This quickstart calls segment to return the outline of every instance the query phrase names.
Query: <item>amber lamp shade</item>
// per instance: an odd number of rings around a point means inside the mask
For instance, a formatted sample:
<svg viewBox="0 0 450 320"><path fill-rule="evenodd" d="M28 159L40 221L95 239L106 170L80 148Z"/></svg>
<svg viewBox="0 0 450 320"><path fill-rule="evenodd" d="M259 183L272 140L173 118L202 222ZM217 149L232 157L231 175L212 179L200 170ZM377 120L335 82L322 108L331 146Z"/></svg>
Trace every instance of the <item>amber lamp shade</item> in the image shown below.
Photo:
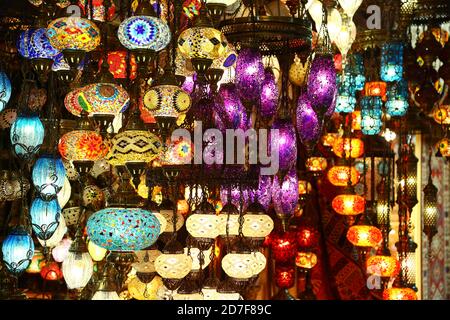
<svg viewBox="0 0 450 320"><path fill-rule="evenodd" d="M295 259L296 251L297 251L296 234L291 231L281 233L275 233L271 235L270 240L270 245L272 252L273 257L275 261L282 263L292 261Z"/></svg>
<svg viewBox="0 0 450 320"><path fill-rule="evenodd" d="M365 209L365 199L361 196L354 194L343 194L335 197L332 201L332 208L339 214L349 216L357 215L363 213Z"/></svg>
<svg viewBox="0 0 450 320"><path fill-rule="evenodd" d="M276 264L275 269L275 275L274 275L276 286L282 289L286 289L290 288L294 285L295 279L295 267L290 265L278 264Z"/></svg>
<svg viewBox="0 0 450 320"><path fill-rule="evenodd" d="M297 267L305 269L312 269L317 263L317 256L315 253L309 252L298 252L296 258L295 262Z"/></svg>
<svg viewBox="0 0 450 320"><path fill-rule="evenodd" d="M382 235L381 231L377 228L373 226L363 225L357 225L350 227L347 233L347 238L354 246L364 248L373 248L377 246L382 240Z"/></svg>
<svg viewBox="0 0 450 320"><path fill-rule="evenodd" d="M315 173L319 173L323 171L327 168L327 162L326 158L322 157L311 157L307 159L306 163L306 167L309 172Z"/></svg>
<svg viewBox="0 0 450 320"><path fill-rule="evenodd" d="M368 258L366 264L367 268L366 269L368 274L378 275L381 277L395 277L399 274L400 268L400 263L395 257L389 256L380 255L376 255Z"/></svg>
<svg viewBox="0 0 450 320"><path fill-rule="evenodd" d="M341 138L336 139L333 145L333 151L337 157L342 158L358 158L362 156L364 152L364 144L362 140L357 138L345 138L339 137Z"/></svg>
<svg viewBox="0 0 450 320"><path fill-rule="evenodd" d="M355 167L343 166L333 166L328 172L327 177L331 184L335 186L339 186L343 187L348 186L348 182L350 181L352 186L354 186L359 180L359 174Z"/></svg>
<svg viewBox="0 0 450 320"><path fill-rule="evenodd" d="M417 296L416 292L412 289L408 288L388 288L390 289L385 289L383 292L383 300L417 300Z"/></svg>
<svg viewBox="0 0 450 320"><path fill-rule="evenodd" d="M386 82L378 81L374 81L372 82L366 82L364 89L365 95L368 96L375 96L382 97L382 98L386 96L387 89L387 85Z"/></svg>

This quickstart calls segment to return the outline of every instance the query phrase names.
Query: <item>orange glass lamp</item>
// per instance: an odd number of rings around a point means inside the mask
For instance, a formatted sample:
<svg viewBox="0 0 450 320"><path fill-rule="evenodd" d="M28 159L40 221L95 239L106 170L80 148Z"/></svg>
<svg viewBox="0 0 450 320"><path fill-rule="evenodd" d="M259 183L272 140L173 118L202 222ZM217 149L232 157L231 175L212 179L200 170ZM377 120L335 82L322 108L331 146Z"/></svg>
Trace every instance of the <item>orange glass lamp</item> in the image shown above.
<svg viewBox="0 0 450 320"><path fill-rule="evenodd" d="M300 205L303 205L307 198L309 193L311 192L312 188L311 184L306 180L299 180L298 187L299 201Z"/></svg>
<svg viewBox="0 0 450 320"><path fill-rule="evenodd" d="M358 158L362 156L364 152L364 144L362 140L357 138L345 138L341 137L336 139L333 145L333 151L337 157L342 158Z"/></svg>
<svg viewBox="0 0 450 320"><path fill-rule="evenodd" d="M352 119L352 130L356 131L361 130L361 111L359 110L354 110L351 115Z"/></svg>
<svg viewBox="0 0 450 320"><path fill-rule="evenodd" d="M297 252L295 263L297 267L305 269L312 269L317 263L317 256L315 253L309 252Z"/></svg>
<svg viewBox="0 0 450 320"><path fill-rule="evenodd" d="M366 97L367 96L376 96L384 98L386 95L387 90L387 86L386 82L380 81L374 81L370 82L366 82L364 89Z"/></svg>
<svg viewBox="0 0 450 320"><path fill-rule="evenodd" d="M436 123L440 124L441 125L449 125L450 123L450 104L448 105L441 105L433 109L433 117Z"/></svg>
<svg viewBox="0 0 450 320"><path fill-rule="evenodd" d="M328 147L332 147L336 139L340 137L339 133L327 133L322 136L322 142L323 146Z"/></svg>
<svg viewBox="0 0 450 320"><path fill-rule="evenodd" d="M177 208L178 212L185 216L188 214L189 210L189 206L188 202L184 199L181 199L177 201Z"/></svg>
<svg viewBox="0 0 450 320"><path fill-rule="evenodd" d="M400 263L395 257L386 255L376 255L368 258L366 264L366 271L368 275L372 275L379 276L384 289L386 289L390 279L395 277L399 274L400 270Z"/></svg>
<svg viewBox="0 0 450 320"><path fill-rule="evenodd" d="M355 225L350 227L347 233L347 239L357 248L360 255L361 262L366 263L366 257L371 248L378 246L381 242L383 238L382 233L379 229L373 226L367 225Z"/></svg>
<svg viewBox="0 0 450 320"><path fill-rule="evenodd" d="M336 165L329 170L327 175L328 179L332 185L337 186L344 187L348 186L349 181L353 187L359 180L360 175L354 166Z"/></svg>
<svg viewBox="0 0 450 320"><path fill-rule="evenodd" d="M440 153L442 157L450 157L450 139L446 138L442 138L437 144L436 147Z"/></svg>
<svg viewBox="0 0 450 320"><path fill-rule="evenodd" d="M332 208L339 214L346 216L355 216L360 214L364 212L365 208L365 201L364 197L358 195L353 192L352 188L346 189L346 193L336 196L332 201Z"/></svg>
<svg viewBox="0 0 450 320"><path fill-rule="evenodd" d="M309 157L306 162L306 165L307 171L311 172L314 176L320 176L322 173L327 167L327 162L326 158L322 157Z"/></svg>
<svg viewBox="0 0 450 320"><path fill-rule="evenodd" d="M417 296L416 292L412 289L410 288L388 288L383 291L383 300L417 300Z"/></svg>

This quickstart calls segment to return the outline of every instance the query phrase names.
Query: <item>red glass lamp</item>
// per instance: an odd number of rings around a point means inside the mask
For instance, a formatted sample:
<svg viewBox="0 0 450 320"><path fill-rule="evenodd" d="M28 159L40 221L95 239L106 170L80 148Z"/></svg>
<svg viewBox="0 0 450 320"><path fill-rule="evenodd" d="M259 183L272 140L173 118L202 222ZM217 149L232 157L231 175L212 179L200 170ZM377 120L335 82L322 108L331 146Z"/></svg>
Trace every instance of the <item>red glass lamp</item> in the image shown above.
<svg viewBox="0 0 450 320"><path fill-rule="evenodd" d="M284 262L293 261L295 257L297 249L296 236L295 232L288 231L283 233L273 233L271 236L270 243L273 256L274 260L278 262Z"/></svg>
<svg viewBox="0 0 450 320"><path fill-rule="evenodd" d="M42 278L45 280L52 281L56 281L62 279L63 275L58 263L57 263L53 261L43 266L40 273Z"/></svg>
<svg viewBox="0 0 450 320"><path fill-rule="evenodd" d="M295 279L295 267L291 265L277 264L276 263L275 270L275 277L274 275L276 286L282 289L286 289L290 288L294 285Z"/></svg>

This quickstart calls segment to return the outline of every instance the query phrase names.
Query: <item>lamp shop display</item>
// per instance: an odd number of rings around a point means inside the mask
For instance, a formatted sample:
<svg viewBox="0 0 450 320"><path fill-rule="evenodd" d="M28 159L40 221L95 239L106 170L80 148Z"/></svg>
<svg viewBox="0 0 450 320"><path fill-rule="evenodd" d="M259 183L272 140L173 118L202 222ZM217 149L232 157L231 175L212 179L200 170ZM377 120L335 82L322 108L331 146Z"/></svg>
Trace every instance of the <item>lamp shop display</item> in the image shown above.
<svg viewBox="0 0 450 320"><path fill-rule="evenodd" d="M450 81L449 5L446 1L326 0L78 0L19 0L0 16L0 299L146 300L339 299L414 300L425 299L421 266L432 258L433 239L443 237L441 224L443 205L449 198L437 176L435 163L449 161ZM347 267L360 280L345 281L337 275L334 251L339 251ZM367 7L376 4L385 18L379 28L368 28ZM380 286L365 286L374 277L380 278Z"/></svg>

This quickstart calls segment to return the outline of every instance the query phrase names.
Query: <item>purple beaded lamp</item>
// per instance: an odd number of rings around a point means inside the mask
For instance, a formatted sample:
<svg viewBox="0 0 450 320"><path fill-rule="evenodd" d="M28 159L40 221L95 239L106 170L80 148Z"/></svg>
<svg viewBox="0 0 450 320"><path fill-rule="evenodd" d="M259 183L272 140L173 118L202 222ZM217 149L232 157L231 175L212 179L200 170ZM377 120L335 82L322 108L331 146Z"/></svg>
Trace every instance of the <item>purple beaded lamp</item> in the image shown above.
<svg viewBox="0 0 450 320"><path fill-rule="evenodd" d="M238 93L237 87L232 83L225 83L227 84L222 84L217 95L218 99L215 104L215 111L221 123L215 123L218 124L222 124L225 128L236 129L241 129L246 130L248 124L247 115L245 111L245 108L241 102ZM224 128L218 127L222 130Z"/></svg>
<svg viewBox="0 0 450 320"><path fill-rule="evenodd" d="M261 89L262 79L264 79L264 66L260 52L258 50L250 48L246 48L241 50L238 56L236 64L236 85L238 89L240 97L245 100L257 102L259 98Z"/></svg>
<svg viewBox="0 0 450 320"><path fill-rule="evenodd" d="M243 210L244 212L250 203L254 202L255 198L255 191L247 187L242 187L242 191L239 187L232 187L231 192L231 203L239 209ZM221 186L220 193L220 197L222 204L228 203L228 198L229 192L228 187ZM243 205L241 208L241 200Z"/></svg>
<svg viewBox="0 0 450 320"><path fill-rule="evenodd" d="M298 193L298 178L295 167L286 174L282 180L280 179L278 175L274 175L272 186L272 199L276 213L279 215L284 215L284 216L293 214L297 205L299 196Z"/></svg>
<svg viewBox="0 0 450 320"><path fill-rule="evenodd" d="M312 106L312 102L311 102L307 93L303 93L298 99L296 115L297 127L297 131L299 135L300 139L305 146L309 148L314 146L318 141L320 137L321 133L321 122L318 117Z"/></svg>
<svg viewBox="0 0 450 320"><path fill-rule="evenodd" d="M270 205L272 194L271 195L272 180L272 176L266 175L260 175L259 180L259 184L258 188L257 193L256 192L258 202L263 206L266 211L268 210Z"/></svg>
<svg viewBox="0 0 450 320"><path fill-rule="evenodd" d="M280 118L275 120L273 124L272 129L278 129L278 135L275 135L271 130L271 137L270 144L278 144L279 164L279 169L283 171L289 170L291 168L296 165L297 156L297 152L296 135L295 129L290 119L286 118ZM270 147L272 150L272 145Z"/></svg>
<svg viewBox="0 0 450 320"><path fill-rule="evenodd" d="M337 101L338 94L338 90L336 88L335 93L332 102L325 114L325 119L329 119L333 114L335 112Z"/></svg>
<svg viewBox="0 0 450 320"><path fill-rule="evenodd" d="M326 113L332 104L336 91L336 72L332 54L315 53L317 54L312 62L308 78L307 91L311 99L313 107L318 114Z"/></svg>
<svg viewBox="0 0 450 320"><path fill-rule="evenodd" d="M264 79L262 83L261 90L261 108L260 112L263 118L270 118L274 116L277 108L279 91L275 79L273 72L269 67L264 72Z"/></svg>

